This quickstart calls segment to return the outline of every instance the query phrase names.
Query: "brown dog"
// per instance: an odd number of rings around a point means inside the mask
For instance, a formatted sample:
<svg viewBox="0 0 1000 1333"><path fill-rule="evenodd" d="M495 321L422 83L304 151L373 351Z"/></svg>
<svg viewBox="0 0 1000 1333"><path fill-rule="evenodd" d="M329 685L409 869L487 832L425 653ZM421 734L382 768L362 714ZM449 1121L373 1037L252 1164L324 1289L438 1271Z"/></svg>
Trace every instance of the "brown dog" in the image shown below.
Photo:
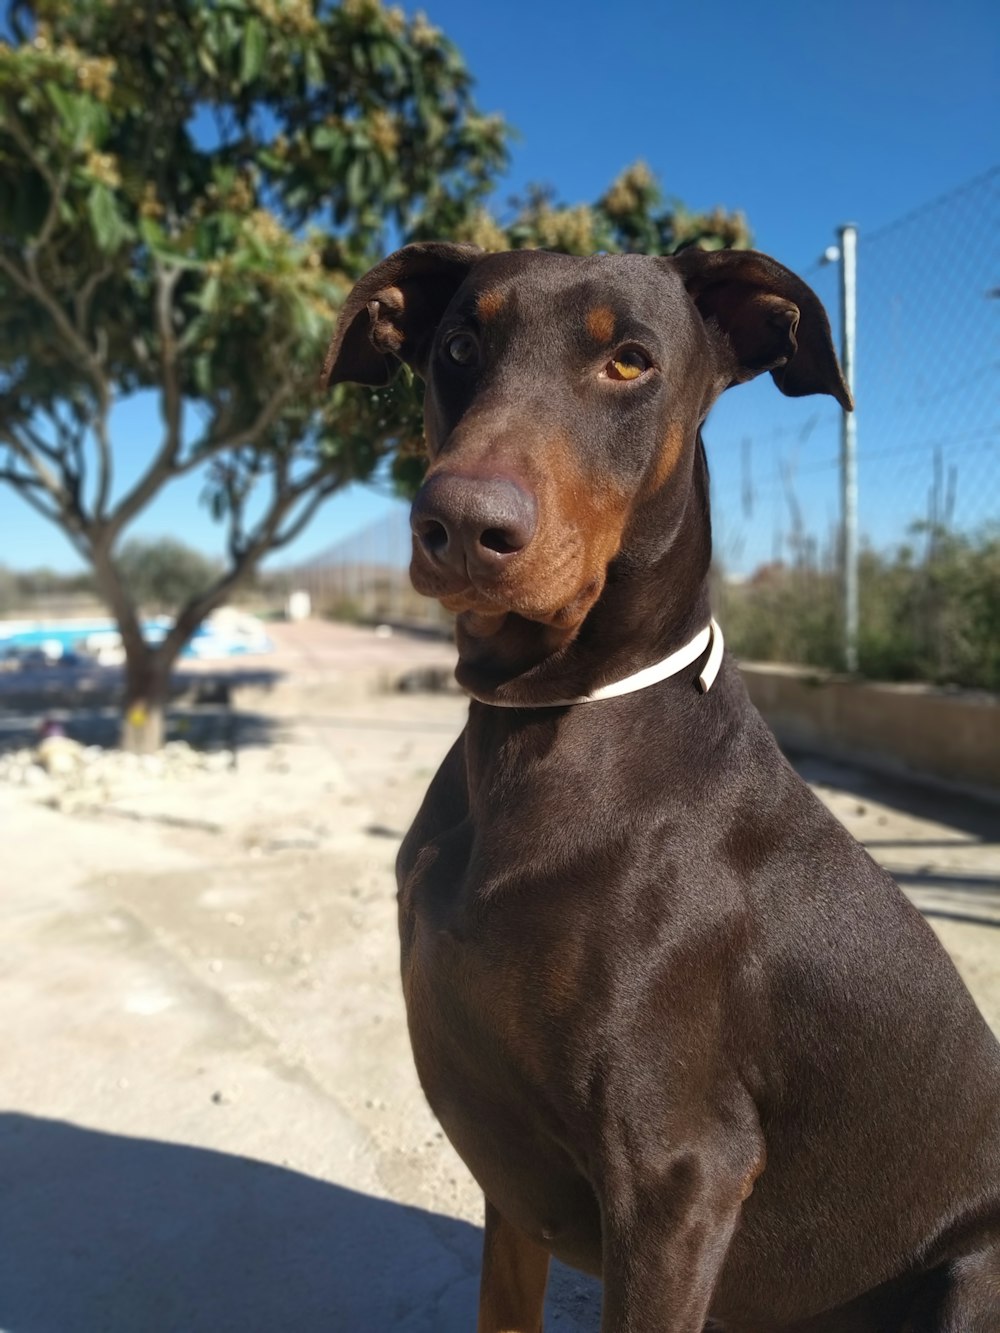
<svg viewBox="0 0 1000 1333"><path fill-rule="evenodd" d="M479 1333L539 1333L549 1254L604 1278L603 1333L700 1333L706 1321L734 1333L996 1333L1000 1330L1000 1051L942 948L897 887L817 801L784 760L727 658L713 683L720 641L708 627L709 481L699 429L722 390L766 370L785 394L827 393L850 407L820 302L804 283L763 254L690 250L670 260L631 255L577 259L536 252L489 255L468 247L429 243L401 249L360 281L347 302L327 360L326 379L385 384L401 358L425 378L429 473L413 509L413 583L458 613L459 681L474 697L467 726L438 773L400 852L398 867L403 982L415 1060L429 1103L487 1196ZM655 684L633 674L670 657ZM594 699L595 690L624 682L625 694Z"/></svg>

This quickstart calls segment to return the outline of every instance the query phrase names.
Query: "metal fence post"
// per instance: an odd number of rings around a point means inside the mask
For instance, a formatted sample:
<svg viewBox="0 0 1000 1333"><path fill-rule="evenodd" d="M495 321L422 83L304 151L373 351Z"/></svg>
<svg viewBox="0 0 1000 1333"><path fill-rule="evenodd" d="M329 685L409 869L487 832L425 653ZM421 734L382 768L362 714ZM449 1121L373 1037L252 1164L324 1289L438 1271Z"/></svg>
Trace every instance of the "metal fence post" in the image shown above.
<svg viewBox="0 0 1000 1333"><path fill-rule="evenodd" d="M843 652L845 670L854 674L858 668L858 637L859 615L858 578L858 492L857 469L857 429L855 413L843 411L841 426L842 540L842 568L844 629ZM845 379L853 399L855 387L857 228L853 223L839 227L841 294L842 366Z"/></svg>

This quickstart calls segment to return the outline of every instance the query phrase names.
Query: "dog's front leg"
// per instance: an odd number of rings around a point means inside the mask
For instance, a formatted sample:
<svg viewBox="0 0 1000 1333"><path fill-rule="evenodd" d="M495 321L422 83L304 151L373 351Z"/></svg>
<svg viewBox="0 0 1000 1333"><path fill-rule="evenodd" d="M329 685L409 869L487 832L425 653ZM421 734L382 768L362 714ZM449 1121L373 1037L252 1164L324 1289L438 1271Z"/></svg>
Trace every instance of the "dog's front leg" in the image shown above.
<svg viewBox="0 0 1000 1333"><path fill-rule="evenodd" d="M719 1203L697 1192L682 1199L668 1192L656 1191L603 1210L602 1233L604 1292L601 1331L607 1333L699 1333L706 1327L710 1302L739 1216L739 1202Z"/></svg>
<svg viewBox="0 0 1000 1333"><path fill-rule="evenodd" d="M549 1266L549 1252L512 1226L487 1199L486 1210L478 1327L478 1333L542 1333L544 1300Z"/></svg>

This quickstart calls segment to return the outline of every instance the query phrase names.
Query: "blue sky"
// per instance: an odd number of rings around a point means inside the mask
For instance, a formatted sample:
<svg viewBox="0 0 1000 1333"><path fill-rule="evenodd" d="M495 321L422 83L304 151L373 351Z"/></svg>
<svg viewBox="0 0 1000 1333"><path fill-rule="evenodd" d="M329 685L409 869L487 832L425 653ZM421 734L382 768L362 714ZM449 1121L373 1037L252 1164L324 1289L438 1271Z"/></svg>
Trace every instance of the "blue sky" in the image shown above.
<svg viewBox="0 0 1000 1333"><path fill-rule="evenodd" d="M712 5L569 3L514 0L503 5L427 0L428 16L456 41L476 78L482 109L502 112L520 133L499 203L531 182L548 182L568 202L594 200L623 166L641 157L655 170L666 191L698 209L721 204L747 212L759 247L807 274L841 222L856 221L862 236L990 167L997 155L999 9L985 0L961 0L946 7L926 1L824 4ZM5 488L0 488L0 562L73 568L79 563L70 547ZM211 552L221 536L198 501L200 483L195 478L178 485L155 504L133 530L146 536L172 532ZM282 561L307 558L383 512L386 498L357 488L332 500ZM755 385L721 403L708 435L735 439L745 419L772 409L773 388ZM137 402L121 406L115 424L134 459L157 428L155 403ZM826 301L836 297L831 269L809 275ZM813 417L796 403L788 428L809 436ZM836 412L822 407L822 431L835 430Z"/></svg>

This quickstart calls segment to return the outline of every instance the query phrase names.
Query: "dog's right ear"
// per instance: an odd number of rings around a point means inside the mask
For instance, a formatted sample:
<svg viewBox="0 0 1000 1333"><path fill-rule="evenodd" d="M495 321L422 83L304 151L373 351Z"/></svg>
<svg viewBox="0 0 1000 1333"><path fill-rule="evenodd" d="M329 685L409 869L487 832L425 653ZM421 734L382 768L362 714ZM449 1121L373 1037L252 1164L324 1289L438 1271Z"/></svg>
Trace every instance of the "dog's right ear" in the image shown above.
<svg viewBox="0 0 1000 1333"><path fill-rule="evenodd" d="M455 292L484 252L475 246L433 242L411 244L395 252L358 281L344 304L324 363L321 380L324 388L346 380L377 387L390 383L402 360L423 376L431 338Z"/></svg>

